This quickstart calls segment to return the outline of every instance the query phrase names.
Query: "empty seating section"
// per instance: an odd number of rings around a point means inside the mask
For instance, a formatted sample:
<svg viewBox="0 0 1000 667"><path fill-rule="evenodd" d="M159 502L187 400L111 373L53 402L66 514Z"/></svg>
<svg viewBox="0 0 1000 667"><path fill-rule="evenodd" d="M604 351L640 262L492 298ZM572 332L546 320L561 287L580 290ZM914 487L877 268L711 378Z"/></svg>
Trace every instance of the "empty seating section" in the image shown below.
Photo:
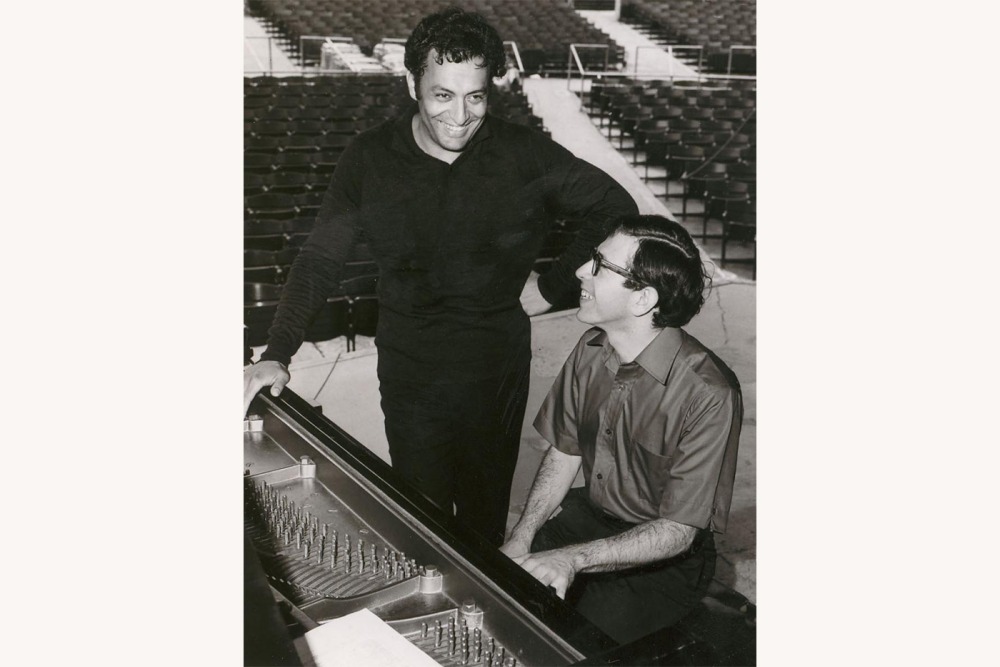
<svg viewBox="0 0 1000 667"><path fill-rule="evenodd" d="M338 159L353 135L400 115L411 105L404 77L377 73L336 76L244 77L244 250L245 320L248 346L263 345L280 295L280 291L298 251L309 234ZM306 340L317 341L346 336L349 350L353 347L355 334L373 335L377 314L375 295L377 268L365 244L358 243L342 274L342 283L306 332ZM532 114L527 99L517 84L510 90L496 90L490 97L490 113L545 131L540 118Z"/></svg>
<svg viewBox="0 0 1000 667"><path fill-rule="evenodd" d="M501 2L486 0L459 0L452 2L437 0L309 0L248 0L248 8L257 17L274 27L287 41L287 47L297 51L301 36L330 36L349 37L368 56L383 39L405 39L423 16L453 4L481 14L497 29L503 39L516 42L527 73L546 71L565 72L570 43L609 44L609 67L623 62L624 51L606 35L573 11L565 0L508 0ZM584 55L588 69L599 69L604 67L604 53L589 48ZM299 54L308 62L319 61L319 42L312 42L315 51Z"/></svg>
<svg viewBox="0 0 1000 667"><path fill-rule="evenodd" d="M720 240L722 264L736 260L726 257L727 243L752 241L755 233L756 196L756 82L748 79L716 79L704 82L624 79L595 80L585 98L586 107L593 120L612 142L631 158L634 165L643 167L640 173L647 182L667 181L663 191L657 194L667 199L679 198L681 216L686 221L694 219L700 221L702 242L710 238ZM710 221L723 229L719 235L709 236ZM700 211L688 210L691 201L701 201Z"/></svg>
<svg viewBox="0 0 1000 667"><path fill-rule="evenodd" d="M731 46L756 46L756 0L623 0L621 20L646 33L654 40L666 44L699 45L703 47L702 72L751 74L756 72L756 51L737 49L730 52Z"/></svg>

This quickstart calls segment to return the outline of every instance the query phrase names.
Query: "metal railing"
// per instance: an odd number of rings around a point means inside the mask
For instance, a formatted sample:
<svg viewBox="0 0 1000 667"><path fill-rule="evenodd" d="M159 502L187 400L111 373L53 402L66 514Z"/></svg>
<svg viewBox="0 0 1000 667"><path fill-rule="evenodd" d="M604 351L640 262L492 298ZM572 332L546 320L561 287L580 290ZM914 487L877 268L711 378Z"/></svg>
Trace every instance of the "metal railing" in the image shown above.
<svg viewBox="0 0 1000 667"><path fill-rule="evenodd" d="M572 90L572 85L574 73L574 63L581 77L581 84L585 83L586 76L607 73L609 62L609 52L610 48L608 44L597 44L571 43L569 47L569 53L567 65L567 87ZM600 49L604 51L604 71L592 71L588 72L584 66L579 53L579 49Z"/></svg>
<svg viewBox="0 0 1000 667"><path fill-rule="evenodd" d="M263 73L271 73L273 70L273 42L274 38L270 36L244 36L245 48L253 58L259 67L259 71ZM246 43L250 40L267 40L267 47L268 63L266 69L255 50ZM253 73L254 69L249 71ZM247 73L246 68L244 73Z"/></svg>
<svg viewBox="0 0 1000 667"><path fill-rule="evenodd" d="M306 44L319 43L319 46L316 59L316 65L320 64L322 57L322 45L328 42L353 44L353 38L341 35L326 36L318 35L301 35L299 41L298 57L300 65L304 70L307 66L306 50Z"/></svg>
<svg viewBox="0 0 1000 667"><path fill-rule="evenodd" d="M508 45L510 46L514 56L516 65L517 65L518 72L523 74L524 71L523 62L518 48L516 42L508 40L503 42L504 46Z"/></svg>
<svg viewBox="0 0 1000 667"><path fill-rule="evenodd" d="M666 45L665 47L653 46L643 46L641 45L636 47L633 62L633 69L638 74L639 52L644 49L649 50L665 51L670 58L667 75L673 78L674 72L674 64L677 60L683 62L679 57L675 56L675 52L683 53L692 51L697 52L698 59L697 66L693 68L695 72L700 72L702 68L704 57L704 47L700 45Z"/></svg>
<svg viewBox="0 0 1000 667"><path fill-rule="evenodd" d="M738 80L756 80L756 74L746 75L728 73L724 74L705 73L692 68L692 72L679 73L674 71L672 65L664 72L638 72L637 66L639 49L662 48L651 46L640 46L636 48L636 60L632 67L625 70L609 71L608 66L608 44L580 44L574 43L569 45L569 53L567 69L567 88L578 95L587 91L589 82L594 79L619 79L628 78L638 80L654 80L689 81L699 83L715 81ZM587 70L580 56L580 50L586 48L605 49L605 62L603 70ZM673 55L673 50L699 50L699 68L702 62L701 54L703 49L702 45L674 45L662 47L667 53ZM757 48L749 47L735 46L730 49ZM574 89L574 84L579 81L578 89Z"/></svg>

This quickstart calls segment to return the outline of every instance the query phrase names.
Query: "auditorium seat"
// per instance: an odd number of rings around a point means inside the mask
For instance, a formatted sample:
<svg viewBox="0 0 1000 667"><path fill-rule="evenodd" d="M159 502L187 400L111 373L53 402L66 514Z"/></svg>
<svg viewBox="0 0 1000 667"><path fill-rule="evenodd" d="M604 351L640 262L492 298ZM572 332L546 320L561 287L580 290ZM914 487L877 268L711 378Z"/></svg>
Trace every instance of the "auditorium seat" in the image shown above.
<svg viewBox="0 0 1000 667"><path fill-rule="evenodd" d="M684 186L682 198L682 215L687 216L687 202L689 198L703 199L710 184L725 180L727 176L727 167L724 163L712 162L707 162L696 168L683 180Z"/></svg>
<svg viewBox="0 0 1000 667"><path fill-rule="evenodd" d="M261 194L244 197L246 218L260 218L283 219L294 217L297 212L293 196L285 193L276 193L266 192Z"/></svg>
<svg viewBox="0 0 1000 667"><path fill-rule="evenodd" d="M295 195L309 191L309 185L306 173L294 171L281 170L274 172L267 177L267 187L269 192L285 193Z"/></svg>
<svg viewBox="0 0 1000 667"><path fill-rule="evenodd" d="M644 151L650 138L661 135L669 131L670 119L650 117L639 121L636 126L635 135L632 153L632 165L638 164L638 153Z"/></svg>
<svg viewBox="0 0 1000 667"><path fill-rule="evenodd" d="M746 210L743 214L723 217L723 228L721 246L721 259L720 263L723 268L729 263L740 262L749 262L752 267L752 278L756 280L756 211ZM733 242L749 243L753 249L753 255L748 259L735 259L727 256L727 245Z"/></svg>
<svg viewBox="0 0 1000 667"><path fill-rule="evenodd" d="M243 184L244 196L248 196L263 193L266 189L266 180L263 174L245 171L243 178Z"/></svg>
<svg viewBox="0 0 1000 667"><path fill-rule="evenodd" d="M298 152L294 151L281 154L273 157L272 168L283 172L296 171L300 171L306 173L313 171L314 166L318 159L319 153L304 151L306 152Z"/></svg>
<svg viewBox="0 0 1000 667"><path fill-rule="evenodd" d="M750 204L749 189L747 182L728 180L710 183L706 190L705 215L703 221L703 227L702 240L708 239L707 226L709 219L721 220L727 217L732 217L732 212L736 206L742 207Z"/></svg>
<svg viewBox="0 0 1000 667"><path fill-rule="evenodd" d="M692 170L706 158L705 150L702 146L684 145L682 136L682 144L673 150L667 159L667 170L668 178L675 179L679 179Z"/></svg>
<svg viewBox="0 0 1000 667"><path fill-rule="evenodd" d="M660 180L649 176L649 167L652 166L667 168L670 154L681 144L681 132L667 132L657 136L652 136L647 139L645 149L646 156L645 161L645 180ZM666 175L662 178L666 179L670 176Z"/></svg>

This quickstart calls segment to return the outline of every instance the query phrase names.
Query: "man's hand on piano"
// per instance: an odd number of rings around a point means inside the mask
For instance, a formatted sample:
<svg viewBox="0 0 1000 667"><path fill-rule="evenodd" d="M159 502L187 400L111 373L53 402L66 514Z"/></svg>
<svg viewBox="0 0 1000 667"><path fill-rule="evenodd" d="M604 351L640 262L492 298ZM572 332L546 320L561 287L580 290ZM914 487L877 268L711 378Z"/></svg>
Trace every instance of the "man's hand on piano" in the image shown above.
<svg viewBox="0 0 1000 667"><path fill-rule="evenodd" d="M566 592L575 578L577 571L573 557L561 548L532 554L526 554L511 558L540 582L554 589L558 597L565 599Z"/></svg>
<svg viewBox="0 0 1000 667"><path fill-rule="evenodd" d="M290 379L290 374L286 366L276 361L261 361L244 369L244 419L251 403L256 395L263 387L270 386L271 396L278 396Z"/></svg>

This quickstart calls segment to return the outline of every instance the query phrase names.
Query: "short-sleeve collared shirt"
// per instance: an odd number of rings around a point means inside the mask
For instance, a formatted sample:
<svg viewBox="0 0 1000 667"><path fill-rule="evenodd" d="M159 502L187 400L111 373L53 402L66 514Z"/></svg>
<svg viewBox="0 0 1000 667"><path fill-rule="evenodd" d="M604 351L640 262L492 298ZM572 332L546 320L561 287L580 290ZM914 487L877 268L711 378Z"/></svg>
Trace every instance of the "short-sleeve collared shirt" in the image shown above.
<svg viewBox="0 0 1000 667"><path fill-rule="evenodd" d="M585 333L562 368L533 423L543 437L562 452L581 457L590 500L610 515L635 524L663 517L690 526L724 532L731 503L743 409L739 381L725 363L693 337L678 328L664 328L633 362L621 365L604 332L595 328Z"/></svg>

